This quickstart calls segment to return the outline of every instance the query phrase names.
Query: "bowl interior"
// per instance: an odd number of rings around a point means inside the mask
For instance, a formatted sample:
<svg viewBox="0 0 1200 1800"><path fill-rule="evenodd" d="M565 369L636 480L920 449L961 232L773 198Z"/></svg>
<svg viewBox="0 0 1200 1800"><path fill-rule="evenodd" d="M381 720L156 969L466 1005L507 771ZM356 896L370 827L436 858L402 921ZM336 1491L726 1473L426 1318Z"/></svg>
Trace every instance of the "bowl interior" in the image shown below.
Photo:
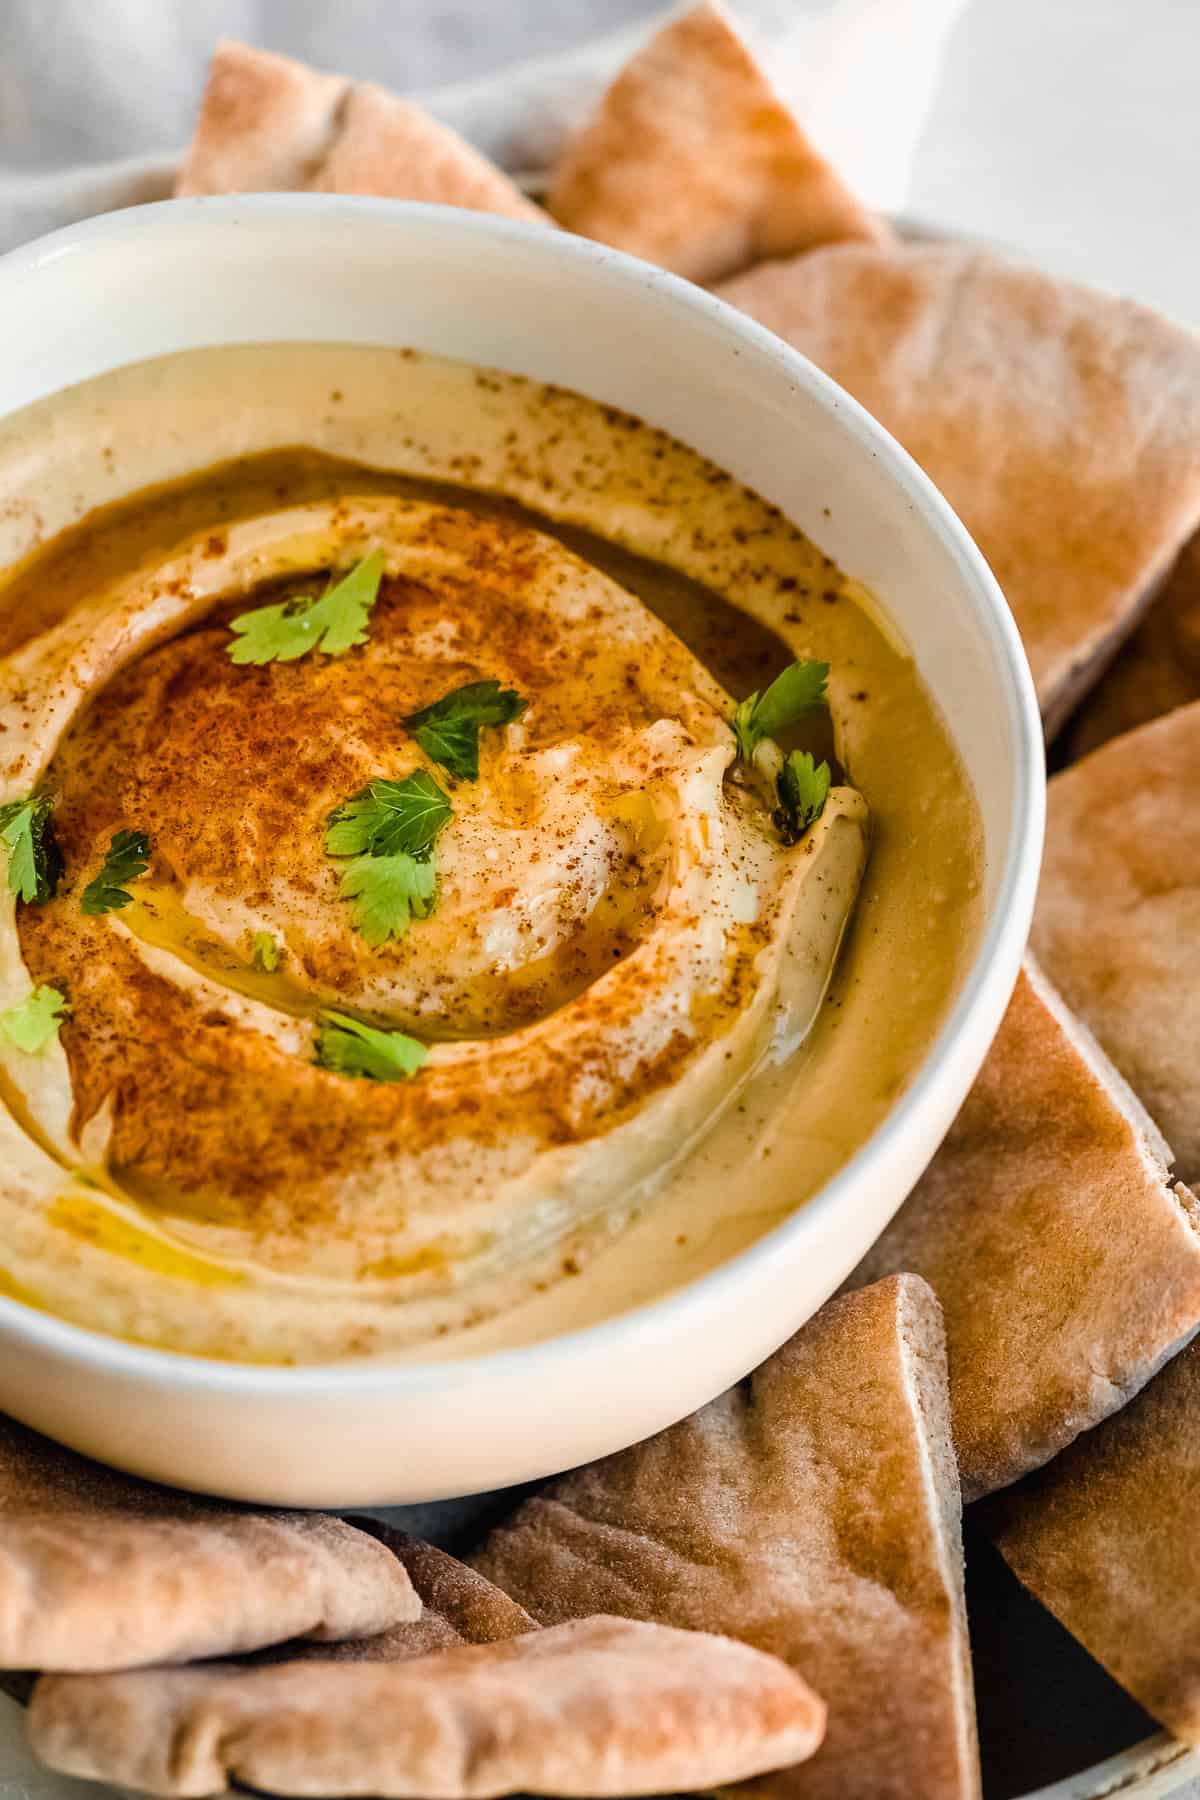
<svg viewBox="0 0 1200 1800"><path fill-rule="evenodd" d="M985 904L993 906L1018 845L1029 795L1029 696L1015 634L968 540L916 469L845 394L770 335L692 287L611 251L549 230L439 208L311 196L254 196L142 207L69 230L7 258L0 304L4 341L23 348L0 372L0 414L124 363L201 345L278 340L403 344L552 381L615 404L678 436L778 505L850 574L880 593L942 706L980 801L986 842Z"/></svg>

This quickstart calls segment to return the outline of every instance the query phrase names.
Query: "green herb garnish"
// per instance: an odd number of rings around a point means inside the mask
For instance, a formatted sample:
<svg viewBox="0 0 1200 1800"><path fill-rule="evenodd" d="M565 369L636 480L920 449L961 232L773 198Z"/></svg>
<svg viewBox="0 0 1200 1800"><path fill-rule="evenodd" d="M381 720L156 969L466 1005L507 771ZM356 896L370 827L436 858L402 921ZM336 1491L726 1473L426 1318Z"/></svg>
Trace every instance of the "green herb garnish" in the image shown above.
<svg viewBox="0 0 1200 1800"><path fill-rule="evenodd" d="M252 962L254 967L265 973L273 973L279 968L281 953L278 941L270 932L258 931L252 935Z"/></svg>
<svg viewBox="0 0 1200 1800"><path fill-rule="evenodd" d="M355 856L365 853L378 857L404 852L412 856L426 855L452 814L452 804L436 780L426 772L419 771L399 781L377 778L332 813L326 835L326 851L332 856Z"/></svg>
<svg viewBox="0 0 1200 1800"><path fill-rule="evenodd" d="M359 855L346 867L341 880L341 895L352 902L352 924L369 945L377 947L391 939L404 936L413 917L424 918L433 910L436 880L432 862L403 853L383 856Z"/></svg>
<svg viewBox="0 0 1200 1800"><path fill-rule="evenodd" d="M738 754L745 761L751 761L755 750L764 739L777 737L780 732L820 706L825 700L829 663L802 659L793 663L780 674L762 694L754 693L736 707L731 722L737 740Z"/></svg>
<svg viewBox="0 0 1200 1800"><path fill-rule="evenodd" d="M84 889L80 906L85 914L98 915L122 908L130 904L133 898L124 885L141 877L149 866L150 838L145 832L122 829L112 837L107 855L99 873Z"/></svg>
<svg viewBox="0 0 1200 1800"><path fill-rule="evenodd" d="M384 565L384 555L378 550L360 562L319 598L303 597L261 607L235 617L230 624L237 640L228 649L233 663L258 665L296 660L315 648L335 657L366 641L366 622L376 599Z"/></svg>
<svg viewBox="0 0 1200 1800"><path fill-rule="evenodd" d="M784 843L793 844L819 819L824 809L831 784L831 771L827 761L814 766L814 757L806 751L791 751L775 780L779 806L773 817Z"/></svg>
<svg viewBox="0 0 1200 1800"><path fill-rule="evenodd" d="M57 1035L62 1016L68 1010L65 996L53 987L40 985L35 987L25 1001L0 1013L0 1031L18 1048L27 1053L36 1053Z"/></svg>
<svg viewBox="0 0 1200 1800"><path fill-rule="evenodd" d="M25 902L43 904L53 896L63 871L63 859L52 825L53 801L49 794L42 792L0 806L0 840L8 851L7 879L9 889Z"/></svg>
<svg viewBox="0 0 1200 1800"><path fill-rule="evenodd" d="M368 1026L348 1016L332 1011L323 1011L315 1042L316 1060L321 1067L341 1074L383 1082L393 1082L414 1076L428 1058L429 1050L425 1045L399 1031L386 1031Z"/></svg>
<svg viewBox="0 0 1200 1800"><path fill-rule="evenodd" d="M526 709L528 702L511 689L504 689L496 679L486 679L459 687L428 706L413 713L402 720L430 759L442 765L458 778L475 781L479 773L479 733L481 728L503 726L518 719Z"/></svg>
<svg viewBox="0 0 1200 1800"><path fill-rule="evenodd" d="M452 805L436 780L423 770L398 781L377 778L331 814L324 844L330 856L353 858L341 877L341 895L353 903L352 919L356 929L374 947L405 934L413 917L424 918L432 911L436 884L432 858L434 841L452 816Z"/></svg>

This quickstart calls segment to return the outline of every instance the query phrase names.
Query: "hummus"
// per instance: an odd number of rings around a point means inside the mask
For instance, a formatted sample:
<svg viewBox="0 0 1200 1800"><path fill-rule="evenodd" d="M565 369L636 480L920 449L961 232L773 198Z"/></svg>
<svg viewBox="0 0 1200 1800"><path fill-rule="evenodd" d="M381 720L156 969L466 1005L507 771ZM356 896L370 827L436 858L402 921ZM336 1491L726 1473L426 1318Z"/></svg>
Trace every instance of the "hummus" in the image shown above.
<svg viewBox="0 0 1200 1800"><path fill-rule="evenodd" d="M49 793L65 872L49 900L27 905L6 888L0 920L0 1012L47 986L66 1000L61 1030L33 1051L0 1036L4 1291L98 1330L203 1355L274 1361L455 1353L533 1338L675 1286L804 1199L875 1125L936 1030L973 942L979 849L973 801L941 722L879 610L773 509L671 439L576 396L409 353L284 346L191 353L115 373L29 410L0 428L0 471L13 498L0 534L0 802ZM363 932L325 834L349 797L420 774L442 786L451 813L436 841L436 898L383 941ZM734 704L797 656L827 660L833 735L802 740L838 760L825 807L793 840L776 815L772 778L791 741L738 758ZM383 572L362 643L250 667L233 659L234 621L268 603L293 608L375 554ZM448 773L405 719L481 679L520 696L520 715L479 733L478 779ZM321 1064L319 1037L330 1012L423 1045L425 1061L407 1080L375 1081ZM763 1171L781 1122L803 1115L815 1139L781 1192L718 1176L722 1156ZM112 911L81 904L116 833L147 835L147 865ZM861 884L858 925L827 993Z"/></svg>

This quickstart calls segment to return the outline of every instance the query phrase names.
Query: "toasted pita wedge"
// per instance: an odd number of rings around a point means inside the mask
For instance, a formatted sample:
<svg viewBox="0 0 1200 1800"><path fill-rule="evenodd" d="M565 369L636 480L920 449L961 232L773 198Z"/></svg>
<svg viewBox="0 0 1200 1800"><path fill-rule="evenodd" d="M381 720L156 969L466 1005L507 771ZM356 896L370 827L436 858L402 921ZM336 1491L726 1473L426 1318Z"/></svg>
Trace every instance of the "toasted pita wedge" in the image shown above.
<svg viewBox="0 0 1200 1800"><path fill-rule="evenodd" d="M423 1608L419 1619L404 1621L376 1635L329 1644L291 1644L269 1654L275 1658L301 1656L353 1661L399 1661L459 1644L499 1642L537 1628L535 1620L520 1605L474 1569L438 1548L370 1518L349 1520L387 1546L405 1568Z"/></svg>
<svg viewBox="0 0 1200 1800"><path fill-rule="evenodd" d="M296 60L257 49L234 40L221 39L214 50L195 131L176 178L176 196L303 189L321 165L335 137L340 115L351 85L347 76L321 73Z"/></svg>
<svg viewBox="0 0 1200 1800"><path fill-rule="evenodd" d="M420 1617L407 1619L373 1635L336 1641L291 1640L253 1652L246 1659L247 1666L308 1659L389 1662L424 1656L458 1644L497 1642L538 1628L528 1613L481 1574L439 1549L369 1518L350 1521L387 1546L405 1568L423 1607ZM0 1689L27 1705L34 1681L28 1673L0 1673Z"/></svg>
<svg viewBox="0 0 1200 1800"><path fill-rule="evenodd" d="M317 191L385 196L437 203L519 218L545 220L545 214L517 189L510 179L460 137L419 108L371 83L354 85L345 105L341 128L312 184Z"/></svg>
<svg viewBox="0 0 1200 1800"><path fill-rule="evenodd" d="M0 1416L0 1666L11 1669L108 1670L155 1662L235 1653L297 1636L325 1639L366 1636L418 1616L422 1607L403 1565L383 1544L337 1519L318 1514L268 1513L207 1503L101 1468Z"/></svg>
<svg viewBox="0 0 1200 1800"><path fill-rule="evenodd" d="M759 1789L769 1795L892 1800L975 1795L979 1779L962 1581L958 1483L950 1441L941 1317L929 1288L914 1276L901 1276L832 1302L749 1379L689 1419L634 1448L556 1481L489 1538L475 1564L547 1625L601 1610L729 1634L784 1658L814 1683L830 1705L826 1743L805 1768L775 1775Z"/></svg>
<svg viewBox="0 0 1200 1800"><path fill-rule="evenodd" d="M1130 1694L1175 1736L1200 1748L1200 1563L1196 1543L1196 1497L1200 1489L1200 1345L1197 1341L1163 1369L1130 1406L1081 1439L1037 1477L989 1505L984 1515L1014 1573Z"/></svg>
<svg viewBox="0 0 1200 1800"><path fill-rule="evenodd" d="M447 1649L407 1662L358 1664L305 1662L247 1671L226 1665L103 1676L42 1678L34 1692L28 1728L35 1753L53 1768L168 1795L203 1796L222 1791L228 1780L272 1794L424 1797L451 1800L525 1792L570 1796L665 1794L733 1781L809 1755L820 1741L824 1706L785 1664L730 1640L616 1619L594 1618L500 1643Z"/></svg>
<svg viewBox="0 0 1200 1800"><path fill-rule="evenodd" d="M1125 1403L1200 1325L1200 1206L1184 1186L1171 1186L1161 1138L1140 1104L1032 962L1022 974L995 1043L950 1133L915 1191L850 1280L857 1285L898 1269L915 1269L930 1282L943 1304L949 1349L951 1407L964 1499L971 1500L1016 1480Z"/></svg>
<svg viewBox="0 0 1200 1800"><path fill-rule="evenodd" d="M1053 979L1159 1122L1175 1150L1179 1175L1194 1183L1200 1176L1200 703L1192 703L1111 742L1049 783L1046 853L1033 930L1033 944Z"/></svg>
<svg viewBox="0 0 1200 1800"><path fill-rule="evenodd" d="M548 204L553 218L573 231L646 258L699 282L718 280L762 258L784 256L820 244L849 239L884 239L887 229L852 196L775 92L722 7L707 1L668 21L620 72L566 152L553 177Z"/></svg>
<svg viewBox="0 0 1200 1800"><path fill-rule="evenodd" d="M1184 549L1161 594L1154 601L1137 630L1096 687L1090 692L1072 725L1069 745L1074 759L1086 755L1110 739L1200 698L1200 538L1197 534Z"/></svg>
<svg viewBox="0 0 1200 1800"><path fill-rule="evenodd" d="M321 73L291 59L223 39L214 55L195 133L176 182L177 196L286 189L376 195L437 203L543 221L546 215L523 195L505 175L455 133L418 108L371 83L353 84L345 77Z"/></svg>
<svg viewBox="0 0 1200 1800"><path fill-rule="evenodd" d="M1050 735L1098 676L1200 522L1200 339L1141 307L967 249L928 246L891 249L847 245L753 271L721 287L720 294L799 348L844 386L901 441L959 512L997 574L1021 630Z"/></svg>

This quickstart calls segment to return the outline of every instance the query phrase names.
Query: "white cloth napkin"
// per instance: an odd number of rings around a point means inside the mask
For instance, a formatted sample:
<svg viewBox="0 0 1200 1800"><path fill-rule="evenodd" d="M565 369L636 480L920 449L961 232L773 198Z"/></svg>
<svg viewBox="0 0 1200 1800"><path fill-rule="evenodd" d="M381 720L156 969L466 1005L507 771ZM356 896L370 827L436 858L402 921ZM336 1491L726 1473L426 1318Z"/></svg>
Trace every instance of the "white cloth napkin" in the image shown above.
<svg viewBox="0 0 1200 1800"><path fill-rule="evenodd" d="M617 67L665 14L642 0L509 0L501 10L485 0L351 1L332 9L304 0L196 0L171 8L156 0L55 0L52 16L45 0L3 0L3 54L0 58L0 251L90 214L168 196L177 152L147 153L147 145L182 143L188 134L212 41L223 31L408 91L510 171L541 171ZM967 0L734 0L735 10L783 91L819 144L867 201L887 211L901 210L907 198L915 148L936 85L947 35ZM547 24L577 26L577 44L520 61L522 46L547 39ZM467 62L489 71L449 85L423 86Z"/></svg>

